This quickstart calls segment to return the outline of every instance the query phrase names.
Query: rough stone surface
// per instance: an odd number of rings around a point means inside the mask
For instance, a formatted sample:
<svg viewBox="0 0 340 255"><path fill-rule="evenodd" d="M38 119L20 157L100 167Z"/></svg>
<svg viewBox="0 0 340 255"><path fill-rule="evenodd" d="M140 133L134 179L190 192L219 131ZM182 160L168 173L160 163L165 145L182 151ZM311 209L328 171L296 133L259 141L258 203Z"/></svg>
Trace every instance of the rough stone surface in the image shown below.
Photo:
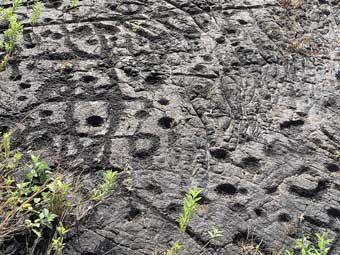
<svg viewBox="0 0 340 255"><path fill-rule="evenodd" d="M270 255L269 249L293 244L295 238L303 234L327 231L334 240L330 255L340 254L340 168L335 154L340 148L339 114L340 110L340 49L338 40L340 35L340 8L337 0L308 0L297 8L283 5L285 1L271 0L124 0L80 1L79 8L67 11L66 2L47 0L40 23L33 28L26 26L24 40L15 58L5 72L0 73L0 132L17 126L16 144L41 155L50 162L63 165L70 171L85 170L90 184L95 185L96 177L103 169L114 168L122 170L129 164L135 189L132 194L119 192L96 210L86 223L69 236L65 254L72 255L116 254L141 255L164 249L180 237L177 226L181 200L189 186L198 186L204 189L204 199L185 236L190 243L190 250L184 254L197 254L207 240L206 231L215 225L226 233L220 245L206 250L204 254L242 255L245 243L253 241L261 244L262 254ZM23 254L23 247L9 247L6 254Z"/></svg>

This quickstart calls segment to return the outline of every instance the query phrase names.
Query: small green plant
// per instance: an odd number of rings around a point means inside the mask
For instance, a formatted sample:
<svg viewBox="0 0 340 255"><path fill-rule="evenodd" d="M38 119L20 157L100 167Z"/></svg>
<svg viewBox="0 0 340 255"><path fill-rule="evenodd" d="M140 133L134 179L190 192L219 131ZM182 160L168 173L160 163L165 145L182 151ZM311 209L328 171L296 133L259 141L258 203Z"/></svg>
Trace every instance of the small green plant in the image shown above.
<svg viewBox="0 0 340 255"><path fill-rule="evenodd" d="M25 224L27 228L32 230L39 238L42 236L42 232L41 231L43 226L47 226L50 230L51 229L53 228L53 224L52 226L54 220L57 216L49 211L47 208L43 208L41 212L35 211L32 208L31 210L32 212L37 214L38 216L33 222L31 219L27 219L25 220Z"/></svg>
<svg viewBox="0 0 340 255"><path fill-rule="evenodd" d="M49 207L49 210L54 213L60 217L62 217L62 216L64 212L67 207L67 196L70 189L70 185L67 183L62 181L60 177L55 177L53 181L48 185L47 184L48 190L48 192L46 192L42 193L43 196L45 200Z"/></svg>
<svg viewBox="0 0 340 255"><path fill-rule="evenodd" d="M133 32L137 33L138 32L142 29L145 22L142 20L141 21L137 21L137 22L133 24L132 28Z"/></svg>
<svg viewBox="0 0 340 255"><path fill-rule="evenodd" d="M7 54L11 53L13 51L16 44L21 38L22 36L23 24L17 20L16 15L14 15L9 18L9 27L4 33L4 43L3 45L5 50Z"/></svg>
<svg viewBox="0 0 340 255"><path fill-rule="evenodd" d="M2 141L0 144L0 173L5 177L18 166L19 162L22 158L22 154L19 152L12 152L11 149L10 142L11 138L11 134L9 131L8 133L4 133L2 137Z"/></svg>
<svg viewBox="0 0 340 255"><path fill-rule="evenodd" d="M209 242L214 243L216 243L218 239L219 238L224 236L223 233L223 231L215 227L213 228L212 229L208 231L208 234L210 238Z"/></svg>
<svg viewBox="0 0 340 255"><path fill-rule="evenodd" d="M3 150L5 159L8 159L10 156L11 147L10 146L11 133L8 132L8 133L3 134L2 141L1 151L2 150Z"/></svg>
<svg viewBox="0 0 340 255"><path fill-rule="evenodd" d="M69 230L65 228L61 221L59 224L56 229L56 234L54 238L52 239L51 248L53 248L49 250L48 254L52 254L52 250L54 251L53 255L61 255L63 251L65 246L64 239L66 234Z"/></svg>
<svg viewBox="0 0 340 255"><path fill-rule="evenodd" d="M175 241L175 244L164 252L164 255L178 255L182 249L182 245L177 241L176 243Z"/></svg>
<svg viewBox="0 0 340 255"><path fill-rule="evenodd" d="M332 239L329 239L327 233L323 233L321 234L315 234L316 239L317 243L316 245L312 244L311 244L307 241L306 237L300 238L302 239L297 239L296 243L296 247L301 255L327 255L329 251L330 247L329 247L332 242ZM285 255L293 255L297 254L292 251L287 250Z"/></svg>
<svg viewBox="0 0 340 255"><path fill-rule="evenodd" d="M30 169L27 175L28 179L32 181L32 184L39 185L43 185L45 182L50 181L52 180L52 176L51 173L50 168L46 162L42 161L39 157L32 155L31 158L33 164Z"/></svg>
<svg viewBox="0 0 340 255"><path fill-rule="evenodd" d="M36 24L38 21L41 15L41 10L43 6L43 3L41 1L37 1L36 3L35 1L33 8L33 12L31 20L32 24Z"/></svg>
<svg viewBox="0 0 340 255"><path fill-rule="evenodd" d="M79 0L71 0L71 7L74 8L78 7L79 3Z"/></svg>
<svg viewBox="0 0 340 255"><path fill-rule="evenodd" d="M99 189L93 189L91 199L95 201L101 201L111 194L112 193L115 186L118 175L118 172L110 170L106 170L104 173L104 182L102 185L101 184Z"/></svg>
<svg viewBox="0 0 340 255"><path fill-rule="evenodd" d="M180 222L179 224L180 230L183 234L185 232L189 223L197 209L198 201L202 198L199 196L202 191L201 189L195 188L190 188L184 199L183 204L183 211L180 217Z"/></svg>

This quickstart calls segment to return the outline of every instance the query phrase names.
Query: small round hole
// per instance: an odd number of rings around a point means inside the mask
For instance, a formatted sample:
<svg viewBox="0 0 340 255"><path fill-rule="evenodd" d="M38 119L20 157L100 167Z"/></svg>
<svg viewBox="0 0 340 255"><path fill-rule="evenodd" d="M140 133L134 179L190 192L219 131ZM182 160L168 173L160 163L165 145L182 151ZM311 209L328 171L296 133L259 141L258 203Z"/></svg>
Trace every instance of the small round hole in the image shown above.
<svg viewBox="0 0 340 255"><path fill-rule="evenodd" d="M104 119L102 117L95 115L93 116L91 116L86 119L87 124L94 127L98 127L102 125L104 123Z"/></svg>
<svg viewBox="0 0 340 255"><path fill-rule="evenodd" d="M26 96L20 96L17 98L19 101L23 101L27 100L27 97Z"/></svg>
<svg viewBox="0 0 340 255"><path fill-rule="evenodd" d="M235 195L237 192L237 190L235 186L231 184L227 183L223 184L221 184L217 186L215 190L216 190L216 192L221 194L228 195Z"/></svg>
<svg viewBox="0 0 340 255"><path fill-rule="evenodd" d="M158 122L159 126L160 126L165 129L170 129L172 126L174 119L170 117L165 116L167 117L162 117L161 120L160 118Z"/></svg>
<svg viewBox="0 0 340 255"><path fill-rule="evenodd" d="M41 116L39 117L48 117L52 115L53 113L53 111L49 110L45 110L41 111L39 115Z"/></svg>
<svg viewBox="0 0 340 255"><path fill-rule="evenodd" d="M31 84L27 83L20 83L19 85L21 89L27 89L31 87Z"/></svg>
<svg viewBox="0 0 340 255"><path fill-rule="evenodd" d="M162 98L158 100L158 103L162 105L168 105L169 104L169 100L165 98Z"/></svg>

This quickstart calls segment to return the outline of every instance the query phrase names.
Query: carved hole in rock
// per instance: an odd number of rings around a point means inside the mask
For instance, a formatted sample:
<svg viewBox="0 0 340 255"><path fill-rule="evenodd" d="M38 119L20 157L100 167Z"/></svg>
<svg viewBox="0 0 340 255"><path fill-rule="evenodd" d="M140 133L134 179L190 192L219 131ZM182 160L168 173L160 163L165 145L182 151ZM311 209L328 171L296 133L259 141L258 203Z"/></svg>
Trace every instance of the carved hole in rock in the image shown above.
<svg viewBox="0 0 340 255"><path fill-rule="evenodd" d="M144 119L148 117L149 116L151 115L146 111L144 110L140 110L136 112L134 116L138 119Z"/></svg>
<svg viewBox="0 0 340 255"><path fill-rule="evenodd" d="M97 39L89 39L85 41L87 42L86 43L90 45L97 45L99 43Z"/></svg>
<svg viewBox="0 0 340 255"><path fill-rule="evenodd" d="M304 125L304 120L298 119L300 120L294 120L284 121L284 122L280 124L280 129L284 129L293 127L297 127L303 125Z"/></svg>
<svg viewBox="0 0 340 255"><path fill-rule="evenodd" d="M21 83L19 84L20 88L24 90L25 89L27 89L31 87L31 84L27 83Z"/></svg>
<svg viewBox="0 0 340 255"><path fill-rule="evenodd" d="M23 101L27 100L27 97L26 96L20 96L17 98L19 101Z"/></svg>
<svg viewBox="0 0 340 255"><path fill-rule="evenodd" d="M235 29L227 29L227 33L230 34L234 34L238 31Z"/></svg>
<svg viewBox="0 0 340 255"><path fill-rule="evenodd" d="M225 159L227 156L227 151L225 149L221 148L212 148L211 150L210 148L210 153L214 158L219 159Z"/></svg>
<svg viewBox="0 0 340 255"><path fill-rule="evenodd" d="M230 208L232 211L237 212L243 212L247 209L246 208L243 204L239 203L234 203Z"/></svg>
<svg viewBox="0 0 340 255"><path fill-rule="evenodd" d="M239 188L239 191L240 193L246 195L244 194L248 194L248 190L245 188Z"/></svg>
<svg viewBox="0 0 340 255"><path fill-rule="evenodd" d="M40 36L44 38L48 37L52 32L52 31L48 29L49 30L46 30L40 33Z"/></svg>
<svg viewBox="0 0 340 255"><path fill-rule="evenodd" d="M221 184L216 187L215 190L217 193L225 195L235 195L237 193L237 189L234 185L227 183L223 183L225 184Z"/></svg>
<svg viewBox="0 0 340 255"><path fill-rule="evenodd" d="M86 119L87 124L93 127L100 127L102 124L103 126L104 120L102 117L95 115L91 116Z"/></svg>
<svg viewBox="0 0 340 255"><path fill-rule="evenodd" d="M253 234L249 233L249 231L242 231L234 235L233 239L233 243L239 246L239 247L242 252L242 254L261 254L266 255L273 254L267 250L269 249L266 249L266 246L261 238L258 237Z"/></svg>
<svg viewBox="0 0 340 255"><path fill-rule="evenodd" d="M232 42L231 45L235 47L239 45L241 43L237 41L236 42Z"/></svg>
<svg viewBox="0 0 340 255"><path fill-rule="evenodd" d="M9 131L9 127L7 126L0 126L0 134L3 133L8 132Z"/></svg>
<svg viewBox="0 0 340 255"><path fill-rule="evenodd" d="M307 166L302 166L298 168L297 173L298 174L300 175L309 171L311 169Z"/></svg>
<svg viewBox="0 0 340 255"><path fill-rule="evenodd" d="M278 216L278 221L283 222L289 222L291 220L291 216L289 214L285 213L280 213Z"/></svg>
<svg viewBox="0 0 340 255"><path fill-rule="evenodd" d="M163 128L165 129L169 129L171 128L174 121L174 119L170 117L166 116L161 118L158 120L158 125Z"/></svg>
<svg viewBox="0 0 340 255"><path fill-rule="evenodd" d="M254 211L256 215L260 217L261 216L265 213L264 212L261 208L255 208Z"/></svg>
<svg viewBox="0 0 340 255"><path fill-rule="evenodd" d="M244 20L240 19L238 20L239 24L244 25L248 24L248 22Z"/></svg>
<svg viewBox="0 0 340 255"><path fill-rule="evenodd" d="M160 194L163 193L163 192L160 186L152 184L153 183L151 183L147 185L145 189L152 192L156 194Z"/></svg>
<svg viewBox="0 0 340 255"><path fill-rule="evenodd" d="M339 169L338 165L337 165L333 163L327 163L325 166L327 170L329 170L331 172L335 172L339 171Z"/></svg>
<svg viewBox="0 0 340 255"><path fill-rule="evenodd" d="M89 75L85 75L87 76L83 76L81 79L81 81L85 82L86 83L94 82L97 81L97 78L93 76Z"/></svg>
<svg viewBox="0 0 340 255"><path fill-rule="evenodd" d="M53 111L49 110L44 110L39 113L40 117L48 117L52 115L53 115Z"/></svg>
<svg viewBox="0 0 340 255"><path fill-rule="evenodd" d="M62 0L48 0L45 4L46 8L57 8L61 6L62 4Z"/></svg>
<svg viewBox="0 0 340 255"><path fill-rule="evenodd" d="M137 208L133 207L131 207L129 213L128 211L128 215L124 218L127 219L129 221L133 220L135 218L139 215L141 214L141 210Z"/></svg>
<svg viewBox="0 0 340 255"><path fill-rule="evenodd" d="M157 73L153 72L151 72L147 74L145 78L145 81L148 83L153 84L158 82L162 80L161 75Z"/></svg>
<svg viewBox="0 0 340 255"><path fill-rule="evenodd" d="M162 98L158 100L158 103L162 105L168 105L169 104L169 100L165 98Z"/></svg>
<svg viewBox="0 0 340 255"><path fill-rule="evenodd" d="M314 217L310 217L312 216L305 215L304 218L305 221L308 222L313 225L320 227L326 227L327 223L322 221L321 220Z"/></svg>
<svg viewBox="0 0 340 255"><path fill-rule="evenodd" d="M332 217L340 219L340 210L335 208L330 208L327 210L327 214Z"/></svg>
<svg viewBox="0 0 340 255"><path fill-rule="evenodd" d="M272 194L276 192L278 187L279 186L272 186L268 187L265 187L266 193L267 194Z"/></svg>
<svg viewBox="0 0 340 255"><path fill-rule="evenodd" d="M61 33L52 33L51 38L54 40L59 40L64 37L63 36Z"/></svg>
<svg viewBox="0 0 340 255"><path fill-rule="evenodd" d="M260 163L260 159L258 159L252 156L247 156L249 157L242 158L240 165L243 167L258 167L260 166L259 161Z"/></svg>

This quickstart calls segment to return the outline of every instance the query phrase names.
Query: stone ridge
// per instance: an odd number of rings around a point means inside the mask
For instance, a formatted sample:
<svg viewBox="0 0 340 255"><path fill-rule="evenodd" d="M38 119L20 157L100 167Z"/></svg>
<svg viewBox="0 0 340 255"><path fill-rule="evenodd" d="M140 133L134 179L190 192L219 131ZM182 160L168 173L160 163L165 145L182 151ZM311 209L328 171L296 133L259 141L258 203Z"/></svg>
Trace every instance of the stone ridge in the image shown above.
<svg viewBox="0 0 340 255"><path fill-rule="evenodd" d="M207 239L206 231L215 226L225 232L221 245L209 248L204 254L242 255L254 243L260 243L262 254L271 255L270 250L292 244L299 235L327 231L334 240L330 255L340 254L340 169L336 154L340 147L340 97L339 36L340 10L338 0L309 0L295 8L275 0L81 0L77 9L70 11L62 0L47 0L40 23L32 28L27 24L17 57L0 76L0 132L16 126L22 131L15 142L41 155L53 165L62 165L68 171L84 170L89 186L94 185L100 170L110 168L122 170L127 164L131 167L135 190L132 195L120 192L94 212L86 223L69 237L65 255L102 255L106 254L135 255L150 254L157 250L163 250L180 236L177 225L181 201L189 185L204 188L204 200L185 237L192 244L186 254L198 254ZM20 247L11 247L13 254L24 254Z"/></svg>

